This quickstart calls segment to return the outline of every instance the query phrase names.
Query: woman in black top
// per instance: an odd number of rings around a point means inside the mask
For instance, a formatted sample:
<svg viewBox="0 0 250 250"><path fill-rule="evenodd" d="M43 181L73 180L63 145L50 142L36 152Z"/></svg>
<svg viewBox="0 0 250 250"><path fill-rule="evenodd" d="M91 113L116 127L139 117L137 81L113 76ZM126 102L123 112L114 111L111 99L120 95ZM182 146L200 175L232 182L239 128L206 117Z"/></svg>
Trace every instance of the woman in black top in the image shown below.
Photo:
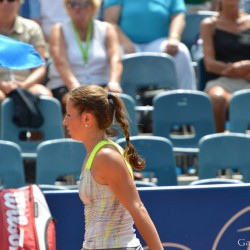
<svg viewBox="0 0 250 250"><path fill-rule="evenodd" d="M215 16L204 19L201 25L201 35L203 40L204 58L205 67L208 74L209 81L206 84L205 90L211 98L213 105L217 132L224 132L228 106L233 92L242 89L250 89L250 15L243 13L240 9L240 0L219 0L219 11L218 16Z"/></svg>

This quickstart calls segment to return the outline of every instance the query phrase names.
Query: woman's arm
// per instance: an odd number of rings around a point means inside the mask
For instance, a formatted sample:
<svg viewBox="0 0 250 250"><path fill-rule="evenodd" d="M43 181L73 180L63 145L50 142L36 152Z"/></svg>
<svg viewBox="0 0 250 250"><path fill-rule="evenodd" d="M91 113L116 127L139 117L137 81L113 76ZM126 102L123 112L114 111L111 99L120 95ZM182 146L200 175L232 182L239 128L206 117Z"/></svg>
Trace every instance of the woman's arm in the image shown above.
<svg viewBox="0 0 250 250"><path fill-rule="evenodd" d="M205 65L207 71L212 73L233 78L243 78L249 81L250 65L250 60L244 60L232 63L227 63L220 61L216 60L215 55L213 40L213 36L214 28L216 20L214 17L210 18L211 17L204 19L201 23L201 35L203 42L204 61Z"/></svg>
<svg viewBox="0 0 250 250"><path fill-rule="evenodd" d="M169 32L169 39L176 39L180 40L185 26L185 15L184 13L180 13L173 16L172 15L171 22Z"/></svg>
<svg viewBox="0 0 250 250"><path fill-rule="evenodd" d="M185 15L184 13L180 13L173 16L172 15L170 26L168 38L168 42L165 49L165 52L173 56L175 56L178 51L178 46L181 39L181 37L183 30L185 26Z"/></svg>
<svg viewBox="0 0 250 250"><path fill-rule="evenodd" d="M104 21L106 21L114 25L117 31L118 35L119 41L123 48L125 53L134 53L135 51L135 49L133 43L128 36L125 35L119 27L119 24L118 24L120 17L121 10L122 6L120 5L115 5L109 7L104 10L104 18L103 16Z"/></svg>
<svg viewBox="0 0 250 250"><path fill-rule="evenodd" d="M24 81L13 80L5 81L0 82L0 90L2 90L5 94L9 94L10 92L18 87L28 89L37 84L42 84L43 86L44 82L46 73L46 66L44 65L39 66L39 67L31 69L31 71L30 73ZM43 59L45 58L45 47L43 46L38 46L34 48L36 49L36 50Z"/></svg>
<svg viewBox="0 0 250 250"><path fill-rule="evenodd" d="M61 78L65 85L66 86L70 89L80 86L80 84L73 72L69 63L67 55L67 48L63 32L60 24L57 24L53 26L51 31L49 44L50 48L50 53L56 68L59 73Z"/></svg>
<svg viewBox="0 0 250 250"><path fill-rule="evenodd" d="M250 68L250 60L243 60L241 61L235 62L228 65L228 67L222 72L222 76L223 75L234 78L246 78L244 79L249 80Z"/></svg>
<svg viewBox="0 0 250 250"><path fill-rule="evenodd" d="M106 32L106 47L109 60L110 70L110 77L109 82L107 86L109 91L116 92L122 92L122 90L119 83L120 83L121 76L122 72L122 66L120 48L117 33L113 25L109 24L108 24Z"/></svg>
<svg viewBox="0 0 250 250"><path fill-rule="evenodd" d="M108 185L112 190L116 196L119 200L129 212L133 218L135 224L141 235L147 244L150 250L163 250L163 248L158 234L153 222L150 217L139 196L138 192L136 188L133 180L122 157L119 152L112 148L102 148L96 155L96 156L91 169L92 175L97 182Z"/></svg>
<svg viewBox="0 0 250 250"><path fill-rule="evenodd" d="M201 23L201 37L203 41L204 65L205 64L206 71L210 72L215 74L222 75L222 73L228 66L228 64L221 61L216 60L215 55L215 53L213 39L214 28L216 20L215 17L209 17L204 19Z"/></svg>

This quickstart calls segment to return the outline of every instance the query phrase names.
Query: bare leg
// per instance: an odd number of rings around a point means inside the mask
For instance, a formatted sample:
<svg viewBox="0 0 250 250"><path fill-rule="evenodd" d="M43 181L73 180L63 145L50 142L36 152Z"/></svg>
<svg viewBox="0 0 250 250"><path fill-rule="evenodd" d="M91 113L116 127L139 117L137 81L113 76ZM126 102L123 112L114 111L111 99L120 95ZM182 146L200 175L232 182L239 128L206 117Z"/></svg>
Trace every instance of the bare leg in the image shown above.
<svg viewBox="0 0 250 250"><path fill-rule="evenodd" d="M211 98L213 106L215 122L216 130L218 133L226 131L225 130L226 115L227 113L228 107L231 97L231 93L230 93L223 88L219 86L213 86L215 87L211 87L207 92Z"/></svg>
<svg viewBox="0 0 250 250"><path fill-rule="evenodd" d="M41 84L36 84L34 85L28 89L31 93L36 94L44 95L47 96L51 96L52 98L53 94L52 93L48 88Z"/></svg>

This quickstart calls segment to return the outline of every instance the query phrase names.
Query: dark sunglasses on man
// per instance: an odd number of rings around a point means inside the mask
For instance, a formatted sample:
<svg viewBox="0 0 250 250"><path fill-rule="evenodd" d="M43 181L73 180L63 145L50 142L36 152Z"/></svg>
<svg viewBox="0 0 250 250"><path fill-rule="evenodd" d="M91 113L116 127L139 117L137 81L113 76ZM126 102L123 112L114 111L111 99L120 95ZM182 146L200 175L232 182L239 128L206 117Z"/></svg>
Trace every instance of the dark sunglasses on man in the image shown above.
<svg viewBox="0 0 250 250"><path fill-rule="evenodd" d="M87 7L88 5L89 7L90 2L88 1L82 2L68 1L66 4L67 7L72 8L78 7L82 9Z"/></svg>

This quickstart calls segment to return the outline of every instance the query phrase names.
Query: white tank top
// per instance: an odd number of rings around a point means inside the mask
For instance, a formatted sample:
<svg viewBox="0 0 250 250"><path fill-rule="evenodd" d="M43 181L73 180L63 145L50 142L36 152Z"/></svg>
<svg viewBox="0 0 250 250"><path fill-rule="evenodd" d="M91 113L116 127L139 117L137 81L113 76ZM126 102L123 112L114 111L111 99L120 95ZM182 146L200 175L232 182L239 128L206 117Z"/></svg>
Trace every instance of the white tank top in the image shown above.
<svg viewBox="0 0 250 250"><path fill-rule="evenodd" d="M106 33L107 23L97 20L93 20L93 34L92 38L90 42L88 53L88 64L84 64L80 47L79 47L71 21L69 21L62 23L62 27L67 47L67 54L69 62L74 73L81 85L92 84L102 85L103 84L107 84L109 80L109 63L105 45L106 39ZM53 62L53 60L49 70L49 80L47 84L47 88L54 89L65 85L59 75L57 71ZM85 46L85 42L82 42L84 48Z"/></svg>
<svg viewBox="0 0 250 250"><path fill-rule="evenodd" d="M94 159L95 155L100 148L107 144L111 144L115 146L121 154L123 149L117 144L111 141L101 141L94 148L86 164L84 172L81 174L79 188L79 195L85 206L85 233L84 237L83 248L88 249L108 249L128 247L137 247L141 244L139 240L135 235L133 226L134 222L130 214L120 202L108 185L101 185L94 180L91 174L91 166ZM132 176L133 174L131 166L127 163L128 170Z"/></svg>

